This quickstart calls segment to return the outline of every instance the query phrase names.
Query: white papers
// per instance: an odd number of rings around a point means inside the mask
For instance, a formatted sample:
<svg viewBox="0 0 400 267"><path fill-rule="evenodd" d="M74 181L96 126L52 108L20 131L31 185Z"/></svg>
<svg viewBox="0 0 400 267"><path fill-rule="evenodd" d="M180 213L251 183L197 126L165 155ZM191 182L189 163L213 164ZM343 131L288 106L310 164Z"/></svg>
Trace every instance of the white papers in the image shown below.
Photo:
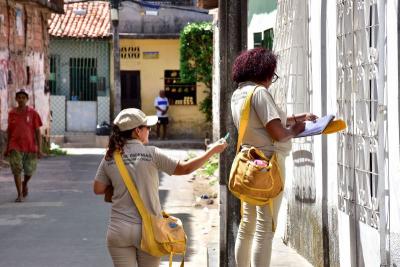
<svg viewBox="0 0 400 267"><path fill-rule="evenodd" d="M305 130L296 136L296 138L299 137L303 137L321 134L327 126L334 118L335 116L331 114L329 115L327 115L316 120L315 122L311 121L305 121Z"/></svg>

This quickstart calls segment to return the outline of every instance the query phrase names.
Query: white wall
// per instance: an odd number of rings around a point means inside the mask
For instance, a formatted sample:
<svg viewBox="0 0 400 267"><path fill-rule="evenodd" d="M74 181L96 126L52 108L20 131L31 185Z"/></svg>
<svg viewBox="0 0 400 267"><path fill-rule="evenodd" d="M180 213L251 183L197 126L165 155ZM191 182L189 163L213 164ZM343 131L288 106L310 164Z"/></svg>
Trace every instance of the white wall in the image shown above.
<svg viewBox="0 0 400 267"><path fill-rule="evenodd" d="M400 149L399 142L399 91L398 76L399 72L398 67L398 31L397 27L398 9L398 1L390 0L387 3L387 51L388 55L387 60L387 65L388 111L388 121L389 129L388 134L389 146L389 173L390 207L390 247L392 264L400 265L400 200L399 196L400 188L400 163L399 153Z"/></svg>
<svg viewBox="0 0 400 267"><path fill-rule="evenodd" d="M276 9L275 11L265 14L254 14L250 22L249 21L248 32L248 40L247 44L249 49L254 48L254 45L253 34L257 32L263 32L268 29L272 28L275 26L276 16Z"/></svg>

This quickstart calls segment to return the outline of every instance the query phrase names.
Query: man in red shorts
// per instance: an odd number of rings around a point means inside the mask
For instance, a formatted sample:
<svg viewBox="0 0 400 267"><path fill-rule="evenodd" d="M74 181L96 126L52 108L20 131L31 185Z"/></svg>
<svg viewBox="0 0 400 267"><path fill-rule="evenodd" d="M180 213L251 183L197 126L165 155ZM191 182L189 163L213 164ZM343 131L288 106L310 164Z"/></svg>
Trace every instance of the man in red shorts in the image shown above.
<svg viewBox="0 0 400 267"><path fill-rule="evenodd" d="M42 156L41 147L41 138L40 127L43 125L41 119L38 113L32 108L26 105L29 99L29 95L23 88L17 91L15 96L18 106L10 111L8 115L8 127L7 131L8 137L5 155L9 156L10 166L13 174L17 192L16 202L22 202L28 194L28 182L36 169L37 159ZM21 182L22 171L24 174L24 180Z"/></svg>

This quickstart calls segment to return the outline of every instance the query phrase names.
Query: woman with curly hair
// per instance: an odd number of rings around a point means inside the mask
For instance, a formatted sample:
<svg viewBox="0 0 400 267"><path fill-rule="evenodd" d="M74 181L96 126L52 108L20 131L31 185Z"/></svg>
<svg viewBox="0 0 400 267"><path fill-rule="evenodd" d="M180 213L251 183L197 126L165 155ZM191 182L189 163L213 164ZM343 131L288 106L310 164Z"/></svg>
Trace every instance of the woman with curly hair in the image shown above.
<svg viewBox="0 0 400 267"><path fill-rule="evenodd" d="M122 155L125 164L145 206L149 213L161 216L161 207L159 197L159 171L172 175L180 175L189 174L203 165L212 155L222 152L228 144L222 139L215 143L204 153L187 161L181 161L172 157L155 146L145 146L148 142L150 127L157 123L157 116L146 116L140 109L130 108L121 111L115 119L113 129L106 154L99 167L96 175L93 187L95 194L105 194L109 185L113 187L111 214L107 234L107 246L115 267L126 267L130 266L147 267L157 267L160 263L160 258L152 256L142 251L140 245L142 233L141 229L141 217L124 183L113 158L114 151L119 151Z"/></svg>
<svg viewBox="0 0 400 267"><path fill-rule="evenodd" d="M232 71L233 80L238 83L238 87L234 92L231 99L231 109L235 126L239 129L241 110L248 92L255 88L251 101L251 107L249 121L242 144L253 146L261 150L267 157L271 157L273 153L277 153L277 158L280 166L282 178L284 179L285 169L285 158L291 150L291 139L304 130L306 120L313 121L318 117L310 113L299 114L288 117L276 104L268 89L279 77L276 73L277 57L270 51L263 48L256 48L251 50L242 52L235 60ZM273 201L273 214L271 214L269 205L261 206L256 206L246 202L242 203L243 216L239 228L235 246L235 259L237 267L265 267L270 265L272 242L274 234L273 224L276 224L283 193L282 191Z"/></svg>

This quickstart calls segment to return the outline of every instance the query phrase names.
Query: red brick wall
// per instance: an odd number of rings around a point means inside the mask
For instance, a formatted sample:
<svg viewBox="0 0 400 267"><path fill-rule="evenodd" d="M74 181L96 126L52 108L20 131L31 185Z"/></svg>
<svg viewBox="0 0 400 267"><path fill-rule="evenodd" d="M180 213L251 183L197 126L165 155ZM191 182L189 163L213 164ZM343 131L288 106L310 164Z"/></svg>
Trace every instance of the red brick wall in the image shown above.
<svg viewBox="0 0 400 267"><path fill-rule="evenodd" d="M0 0L0 51L1 49L5 49L7 48L8 40L8 34L9 28L8 19L8 11L7 6L5 0Z"/></svg>
<svg viewBox="0 0 400 267"><path fill-rule="evenodd" d="M48 93L44 91L45 87L45 80L48 76L49 65L48 58L48 45L49 41L47 21L50 15L50 11L43 7L30 1L0 0L0 108L0 139L4 136L4 132L7 127L7 115L9 109L15 105L15 91L19 88L24 88L30 93L30 98L29 105L36 107L43 121L42 133L49 133L50 119L49 110L50 106ZM0 142L0 161L2 157L3 142ZM20 21L16 22L16 16L18 11ZM20 26L20 32L17 31Z"/></svg>

